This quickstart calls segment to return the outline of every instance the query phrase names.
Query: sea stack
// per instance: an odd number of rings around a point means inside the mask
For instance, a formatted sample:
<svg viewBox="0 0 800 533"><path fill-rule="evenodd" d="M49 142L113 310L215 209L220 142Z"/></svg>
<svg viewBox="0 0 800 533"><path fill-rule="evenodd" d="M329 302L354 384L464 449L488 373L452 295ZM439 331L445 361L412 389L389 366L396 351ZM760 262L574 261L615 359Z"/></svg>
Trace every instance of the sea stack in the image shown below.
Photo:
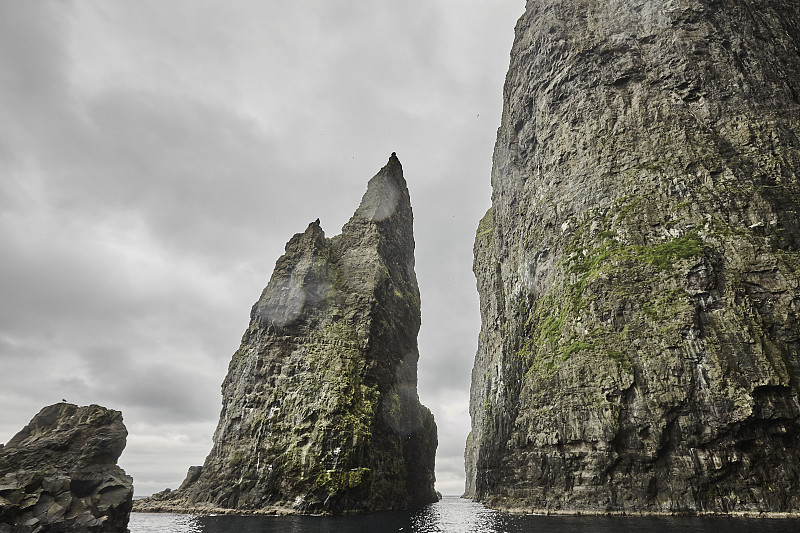
<svg viewBox="0 0 800 533"><path fill-rule="evenodd" d="M251 320L222 385L223 405L211 452L202 467L193 467L179 490L161 493L136 506L142 510L213 508L260 512L271 510L316 513L361 512L400 509L438 499L434 490L434 462L437 438L433 414L419 402L417 391L417 335L420 325L420 297L414 269L413 217L408 190L399 160L393 153L386 166L372 179L355 214L336 237L326 238L318 220L290 239L269 282L251 312Z"/></svg>
<svg viewBox="0 0 800 533"><path fill-rule="evenodd" d="M800 3L781 0L638 0L632 1L530 0L516 28L492 170L492 207L478 226L473 258L483 317L471 387L472 432L467 442L467 495L499 508L575 511L714 512L800 510L800 158Z"/></svg>
<svg viewBox="0 0 800 533"><path fill-rule="evenodd" d="M4 446L0 445L0 533L30 533L49 531L71 533L123 533L127 531L133 496L133 481L116 463L126 444L127 431L120 412L95 405L79 407L68 403L58 403L44 408L18 433Z"/></svg>

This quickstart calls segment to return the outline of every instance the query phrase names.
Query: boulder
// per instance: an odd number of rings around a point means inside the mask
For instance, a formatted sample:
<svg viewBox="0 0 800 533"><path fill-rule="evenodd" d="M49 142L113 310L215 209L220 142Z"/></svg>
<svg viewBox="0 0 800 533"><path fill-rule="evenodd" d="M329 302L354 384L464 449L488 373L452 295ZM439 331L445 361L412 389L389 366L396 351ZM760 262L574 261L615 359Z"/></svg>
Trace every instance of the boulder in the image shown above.
<svg viewBox="0 0 800 533"><path fill-rule="evenodd" d="M127 433L120 412L95 405L80 407L67 403L58 403L44 408L18 433L0 449L0 533L73 532L94 532L113 533L126 531L132 504L133 486L132 480L116 463L125 446Z"/></svg>

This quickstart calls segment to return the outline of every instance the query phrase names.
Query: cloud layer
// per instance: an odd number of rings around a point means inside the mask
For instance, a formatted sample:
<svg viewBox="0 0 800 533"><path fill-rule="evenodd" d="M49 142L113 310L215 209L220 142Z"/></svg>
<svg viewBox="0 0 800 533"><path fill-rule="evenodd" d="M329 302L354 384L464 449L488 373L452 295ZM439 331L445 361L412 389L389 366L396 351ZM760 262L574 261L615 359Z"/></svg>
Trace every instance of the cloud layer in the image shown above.
<svg viewBox="0 0 800 533"><path fill-rule="evenodd" d="M219 412L220 384L256 301L288 239L319 217L329 237L337 233L356 208L368 181L395 150L402 161L414 208L417 272L422 294L423 325L420 334L420 396L436 415L440 438L436 488L449 495L463 490L463 445L469 426L467 410L469 379L480 319L470 262L474 228L490 202L489 170L514 22L524 9L523 1L484 0L464 3L455 0L374 2L313 0L220 2L208 1L0 2L0 102L4 126L0 130L0 380L0 443L8 440L43 406L65 399L80 404L97 403L123 411L130 436L121 464L135 479L137 496L179 485L189 465L203 462Z"/></svg>

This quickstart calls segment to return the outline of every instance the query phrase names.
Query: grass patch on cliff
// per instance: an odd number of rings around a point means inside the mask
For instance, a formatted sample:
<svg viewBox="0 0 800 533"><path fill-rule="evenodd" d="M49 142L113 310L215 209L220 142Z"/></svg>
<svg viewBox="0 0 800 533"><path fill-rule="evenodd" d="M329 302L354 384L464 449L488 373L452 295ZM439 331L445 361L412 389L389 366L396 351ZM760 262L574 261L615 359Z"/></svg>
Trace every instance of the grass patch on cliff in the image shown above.
<svg viewBox="0 0 800 533"><path fill-rule="evenodd" d="M377 386L369 386L363 383L366 362L361 347L361 340L354 325L343 319L329 325L305 344L307 351L306 359L315 378L315 384L322 408L315 414L326 421L325 427L317 428L325 433L325 439L331 442L337 442L342 450L340 459L344 459L351 453L368 445L372 437L373 424L376 417L381 396ZM298 427L291 431L301 431Z"/></svg>
<svg viewBox="0 0 800 533"><path fill-rule="evenodd" d="M574 244L572 248L580 248L571 254L568 272L581 276L580 283L598 275L603 272L612 270L617 264L624 261L651 265L658 269L663 271L671 269L676 261L700 256L703 252L704 242L695 229L685 235L662 243L641 245L627 245L620 242L614 237L600 237L600 235L609 235L609 231L598 234L598 240L584 248Z"/></svg>
<svg viewBox="0 0 800 533"><path fill-rule="evenodd" d="M559 337L562 329L567 319L566 313L562 313L558 315L554 314L548 315L539 329L538 341L548 340L551 342L555 342Z"/></svg>
<svg viewBox="0 0 800 533"><path fill-rule="evenodd" d="M525 375L529 376L534 373L544 373L545 378L552 375L558 367L557 363L552 356L548 357L535 358L530 364Z"/></svg>
<svg viewBox="0 0 800 533"><path fill-rule="evenodd" d="M575 341L565 347L561 353L561 357L562 361L566 361L575 353L580 351L594 348L594 344L582 341Z"/></svg>
<svg viewBox="0 0 800 533"><path fill-rule="evenodd" d="M651 319L655 321L660 321L672 319L683 312L691 311L693 308L693 304L683 289L679 288L675 288L668 292L660 298L649 301L642 306L641 311Z"/></svg>
<svg viewBox="0 0 800 533"><path fill-rule="evenodd" d="M652 265L661 270L666 270L672 267L675 261L684 259L688 259L702 255L703 251L703 242L696 231L692 231L681 237L664 243L647 246L634 246L636 253L634 259L641 258L641 260Z"/></svg>
<svg viewBox="0 0 800 533"><path fill-rule="evenodd" d="M348 470L326 470L319 473L315 480L316 486L331 495L341 493L358 487L369 482L372 473L371 469L362 467Z"/></svg>
<svg viewBox="0 0 800 533"><path fill-rule="evenodd" d="M617 203L619 205L618 216L622 219L629 218L641 205L644 199L642 196L636 195L629 195L618 200Z"/></svg>
<svg viewBox="0 0 800 533"><path fill-rule="evenodd" d="M232 451L229 457L229 463L232 468L239 468L243 466L247 461L248 454L245 450L237 449Z"/></svg>
<svg viewBox="0 0 800 533"><path fill-rule="evenodd" d="M596 326L589 334L584 329L592 326L594 313L616 313L615 309L603 309L606 298L636 287L629 299L632 303L629 313L636 313L641 301L646 298L650 283L644 280L672 278L678 275L676 268L679 262L703 256L705 244L696 230L661 242L638 244L625 243L613 226L613 222L646 203L647 199L639 196L621 198L615 209L604 212L587 213L578 224L567 245L560 266L565 274L560 282L553 285L536 301L520 305L519 313L528 312L524 325L523 341L517 351L517 357L528 372L542 372L549 376L565 361L580 352L589 350L615 361L622 371L630 371L631 363L627 354L618 348L629 338L624 332L599 331ZM641 311L654 321L669 320L691 308L691 303L682 291L676 289L664 295L658 294Z"/></svg>
<svg viewBox="0 0 800 533"><path fill-rule="evenodd" d="M494 208L490 207L484 216L480 221L476 233L476 238L489 235L493 232L493 209Z"/></svg>
<svg viewBox="0 0 800 533"><path fill-rule="evenodd" d="M614 349L610 349L606 351L606 352L609 357L617 362L624 371L630 371L631 367L631 363L627 353L619 350Z"/></svg>

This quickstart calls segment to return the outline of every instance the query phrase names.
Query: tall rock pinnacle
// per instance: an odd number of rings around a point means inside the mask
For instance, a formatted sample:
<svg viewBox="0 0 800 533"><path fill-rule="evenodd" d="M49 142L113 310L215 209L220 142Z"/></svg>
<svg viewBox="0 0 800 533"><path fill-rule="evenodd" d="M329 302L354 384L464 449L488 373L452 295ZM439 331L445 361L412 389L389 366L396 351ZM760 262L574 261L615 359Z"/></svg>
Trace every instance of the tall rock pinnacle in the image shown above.
<svg viewBox="0 0 800 533"><path fill-rule="evenodd" d="M800 511L800 104L800 4L783 0L679 0L663 1L529 0L517 27L504 93L503 117L494 152L492 208L477 228L474 265L481 301L482 324L471 387L472 432L466 445L467 495L497 507L614 511Z"/></svg>
<svg viewBox="0 0 800 533"><path fill-rule="evenodd" d="M301 512L341 512L397 509L437 500L434 488L434 459L437 443L436 428L431 412L419 403L417 392L417 335L420 325L420 297L414 269L413 219L409 195L399 159L393 154L386 166L372 179L358 209L336 238L326 239L318 219L288 242L268 284L251 311L251 321L222 386L223 405L212 449L201 469L193 466L180 490L150 498L141 508L206 507L261 511L271 506L292 507Z"/></svg>

